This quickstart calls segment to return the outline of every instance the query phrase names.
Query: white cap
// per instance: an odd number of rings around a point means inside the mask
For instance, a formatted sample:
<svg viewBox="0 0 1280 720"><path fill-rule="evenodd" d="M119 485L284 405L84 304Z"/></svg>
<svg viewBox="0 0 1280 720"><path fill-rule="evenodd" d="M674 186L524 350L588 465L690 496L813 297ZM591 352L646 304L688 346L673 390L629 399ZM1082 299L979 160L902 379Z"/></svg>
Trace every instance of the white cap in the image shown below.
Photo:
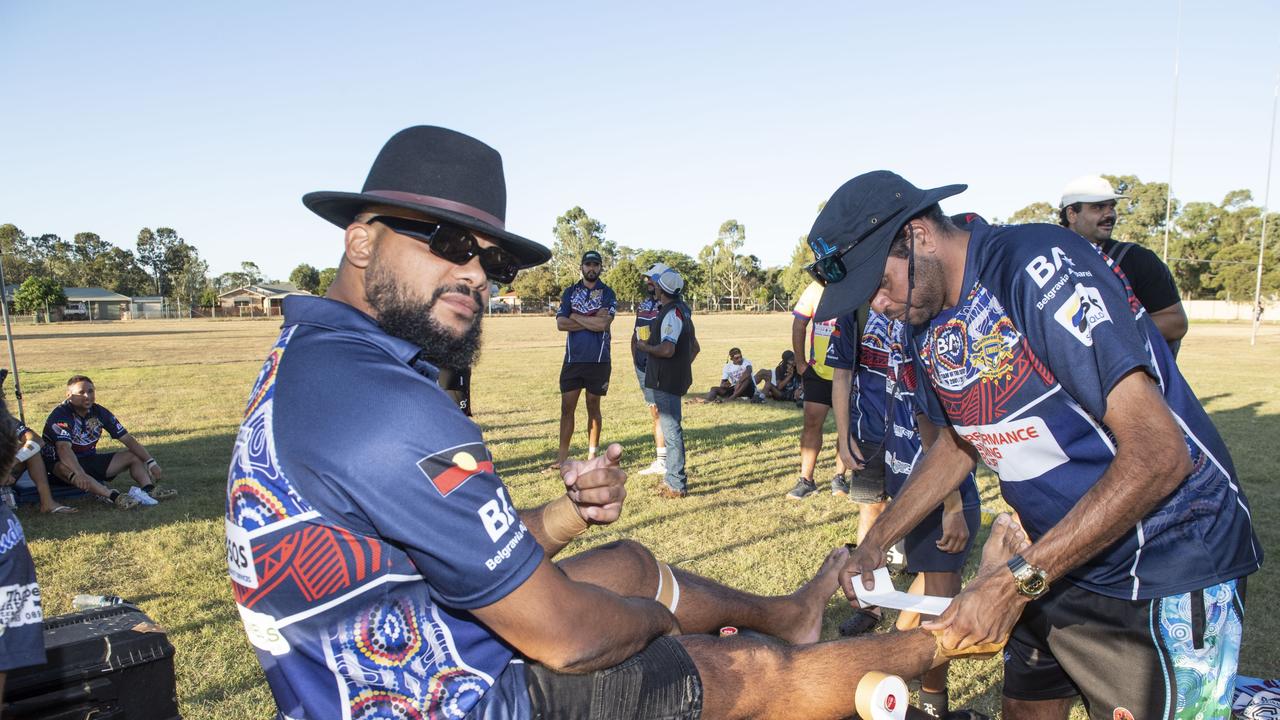
<svg viewBox="0 0 1280 720"><path fill-rule="evenodd" d="M662 273L669 269L669 266L661 262L655 262L644 274L645 276L656 281L656 278Z"/></svg>
<svg viewBox="0 0 1280 720"><path fill-rule="evenodd" d="M1089 175L1076 178L1064 187L1059 207L1061 209L1073 204L1083 202L1100 202L1122 198L1128 198L1127 195L1117 194L1112 186L1106 179L1096 175Z"/></svg>
<svg viewBox="0 0 1280 720"><path fill-rule="evenodd" d="M676 295L683 289L685 282L679 273L673 269L667 268L660 273L654 280L657 285L668 295Z"/></svg>

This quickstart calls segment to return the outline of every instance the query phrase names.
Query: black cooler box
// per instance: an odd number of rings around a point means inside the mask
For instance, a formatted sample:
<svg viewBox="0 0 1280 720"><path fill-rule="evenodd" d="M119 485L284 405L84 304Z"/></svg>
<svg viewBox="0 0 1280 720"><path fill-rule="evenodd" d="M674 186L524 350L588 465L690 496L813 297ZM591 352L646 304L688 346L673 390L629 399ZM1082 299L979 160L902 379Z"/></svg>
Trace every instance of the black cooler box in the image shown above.
<svg viewBox="0 0 1280 720"><path fill-rule="evenodd" d="M179 718L176 696L173 647L163 630L134 605L124 604L84 610L44 620L45 665L17 669L9 673L5 686L4 720L167 720Z"/></svg>

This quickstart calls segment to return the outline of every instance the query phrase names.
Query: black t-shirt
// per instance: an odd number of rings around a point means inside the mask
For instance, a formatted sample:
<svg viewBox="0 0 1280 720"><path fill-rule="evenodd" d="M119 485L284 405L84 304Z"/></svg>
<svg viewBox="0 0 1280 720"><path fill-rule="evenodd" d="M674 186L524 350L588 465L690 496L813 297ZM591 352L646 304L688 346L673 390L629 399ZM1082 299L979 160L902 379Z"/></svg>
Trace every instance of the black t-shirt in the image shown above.
<svg viewBox="0 0 1280 720"><path fill-rule="evenodd" d="M1143 246L1132 243L1120 243L1114 240L1109 240L1101 244L1101 249L1106 255L1114 260L1119 256L1117 263L1129 281L1135 296L1149 313L1157 312L1180 302L1180 296L1169 269L1153 251ZM1128 246L1127 253L1124 246Z"/></svg>

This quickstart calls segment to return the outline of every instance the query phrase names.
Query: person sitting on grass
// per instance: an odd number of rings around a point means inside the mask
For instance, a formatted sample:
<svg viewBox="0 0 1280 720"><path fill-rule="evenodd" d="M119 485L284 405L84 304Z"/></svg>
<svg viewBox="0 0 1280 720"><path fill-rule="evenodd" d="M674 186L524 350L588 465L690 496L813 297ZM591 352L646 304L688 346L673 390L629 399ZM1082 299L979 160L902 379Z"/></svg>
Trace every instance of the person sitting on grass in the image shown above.
<svg viewBox="0 0 1280 720"><path fill-rule="evenodd" d="M120 509L129 509L139 505L154 505L159 500L177 496L177 489L156 487L156 482L162 479L163 471L156 459L132 436L109 410L95 402L95 386L91 379L81 374L69 378L66 387L66 400L55 408L47 418L43 434L44 446L42 455L46 472L52 477L90 494L106 499ZM123 444L127 450L111 453L97 453L97 444L104 427L110 436ZM108 488L105 484L127 469L137 486L124 493Z"/></svg>
<svg viewBox="0 0 1280 720"><path fill-rule="evenodd" d="M24 473L29 474L38 494L41 513L62 514L78 513L76 509L56 502L52 496L44 464L39 456L44 445L39 435L15 418L17 447L14 456L14 462L10 471L0 476L0 485L14 486Z"/></svg>
<svg viewBox="0 0 1280 720"><path fill-rule="evenodd" d="M755 402L762 402L757 397L752 362L744 358L739 348L735 347L729 350L728 356L729 360L724 366L720 384L709 389L707 394L701 401L706 402L720 402L722 398L732 399L743 398L749 399Z"/></svg>
<svg viewBox="0 0 1280 720"><path fill-rule="evenodd" d="M785 350L782 354L780 363L773 369L763 369L756 373L754 380L757 384L763 383L759 390L762 396L769 399L785 401L797 401L801 399L800 393L801 381L795 369L794 360L795 356L793 350Z"/></svg>

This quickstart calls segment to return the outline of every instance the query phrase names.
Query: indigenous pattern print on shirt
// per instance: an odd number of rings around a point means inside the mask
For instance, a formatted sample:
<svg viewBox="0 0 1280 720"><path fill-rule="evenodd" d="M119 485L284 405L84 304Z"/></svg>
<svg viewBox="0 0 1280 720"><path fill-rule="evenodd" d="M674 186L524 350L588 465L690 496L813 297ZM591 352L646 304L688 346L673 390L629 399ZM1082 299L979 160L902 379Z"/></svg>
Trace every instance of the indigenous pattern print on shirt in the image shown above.
<svg viewBox="0 0 1280 720"><path fill-rule="evenodd" d="M635 326L636 338L640 344L647 344L652 320L656 318L661 308L661 304L654 297L646 297L637 307ZM642 371L647 367L648 354L638 351L633 353L633 359L636 367Z"/></svg>
<svg viewBox="0 0 1280 720"><path fill-rule="evenodd" d="M1177 489L1115 543L1067 575L1087 590L1122 599L1151 599L1199 589L1246 575L1259 568L1263 553L1252 530L1249 509L1224 443L1172 360L1169 349L1132 293L1122 272L1085 239L1054 225L976 226L970 238L959 304L915 330L912 347L931 388L922 398L934 423L951 423L958 434L977 449L984 463L999 474L1002 493L1035 540L1052 528L1103 475L1115 457L1115 439L1103 423L1109 391L1135 368L1152 376L1183 431L1193 470Z"/></svg>
<svg viewBox="0 0 1280 720"><path fill-rule="evenodd" d="M478 704L514 655L512 650L467 611L500 600L529 576L544 555L514 510L478 430L436 384L437 369L416 358L419 348L384 334L371 319L340 303L322 298L287 298L286 324L251 393L229 470L226 523L227 561L237 607L283 718L462 718ZM381 428L382 432L348 443L351 427Z"/></svg>
<svg viewBox="0 0 1280 720"><path fill-rule="evenodd" d="M808 363L819 377L830 381L834 375L833 368L826 364L827 353L833 331L837 323L836 319L819 322L813 319L823 292L823 287L815 281L807 287L793 309L793 316L808 320ZM803 372L802 360L797 358L797 364Z"/></svg>
<svg viewBox="0 0 1280 720"><path fill-rule="evenodd" d="M118 439L127 434L127 430L111 412L104 407L95 403L83 419L78 415L69 403L64 401L51 412L46 421L43 432L45 445L42 451L44 458L53 463L57 460L55 442L69 442L76 457L88 456L96 453L97 445L104 428L112 439Z"/></svg>
<svg viewBox="0 0 1280 720"><path fill-rule="evenodd" d="M855 439L863 443L879 444L883 442L886 416L886 382L890 350L887 331L888 318L878 313L869 312L867 321L859 337L856 314L850 313L838 319L826 357L826 364L831 367L852 370L850 409L850 431Z"/></svg>
<svg viewBox="0 0 1280 720"><path fill-rule="evenodd" d="M594 288L588 288L581 280L564 291L561 304L557 313L558 317L568 317L574 313L587 316L615 315L617 303L614 291L602 282L597 281ZM566 344L565 363L607 363L611 362L610 351L610 335L609 331L599 332L582 329L567 332Z"/></svg>

